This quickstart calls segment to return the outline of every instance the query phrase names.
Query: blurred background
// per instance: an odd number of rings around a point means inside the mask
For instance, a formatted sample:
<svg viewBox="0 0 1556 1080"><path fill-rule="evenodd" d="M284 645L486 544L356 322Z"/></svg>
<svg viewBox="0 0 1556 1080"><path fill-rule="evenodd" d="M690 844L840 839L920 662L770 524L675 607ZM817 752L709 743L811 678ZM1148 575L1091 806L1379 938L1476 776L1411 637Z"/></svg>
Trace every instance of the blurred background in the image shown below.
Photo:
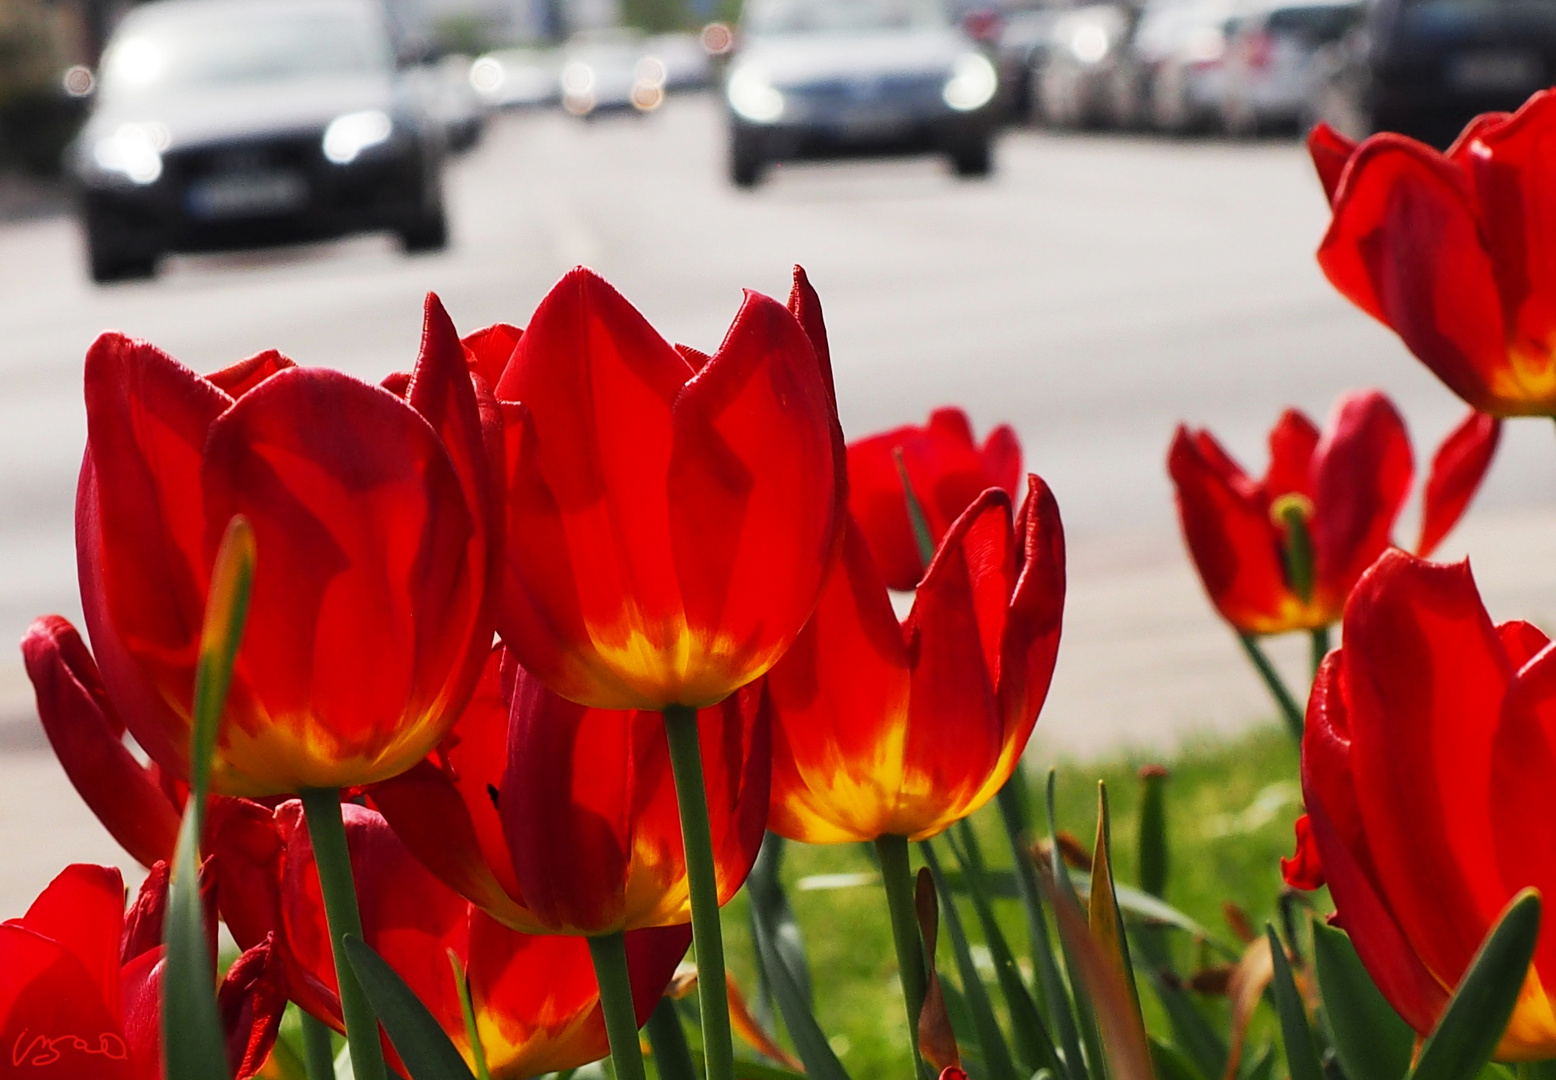
<svg viewBox="0 0 1556 1080"><path fill-rule="evenodd" d="M523 324L552 282L577 262L604 272L669 339L714 349L747 287L784 297L793 263L805 264L825 303L844 425L852 437L923 419L942 403L966 407L979 434L1008 421L1061 501L1070 541L1071 585L1059 671L1031 752L1042 760L1171 747L1268 721L1274 713L1230 633L1213 615L1181 546L1163 460L1176 423L1210 426L1253 473L1265 468L1264 435L1286 405L1322 420L1345 389L1377 385L1393 395L1411 426L1419 471L1464 409L1390 334L1333 293L1312 258L1330 215L1299 138L1320 117L1353 135L1393 128L1443 146L1474 112L1512 107L1556 78L1556 0L1184 0L1068 5L939 0L556 0L550 0L6 0L0 0L0 641L17 641L35 615L55 611L79 622L71 515L84 434L81 359L96 333L112 328L149 339L203 372L267 348L374 380L414 362L423 294L437 290L463 332L500 320ZM41 736L18 650L0 649L0 915L19 911L67 858L125 862L70 789ZM1533 420L1510 423L1487 487L1443 555L1470 554L1496 618L1556 616L1556 431ZM1300 676L1306 641L1277 642L1277 658ZM1398 535L1413 538L1413 506Z"/></svg>

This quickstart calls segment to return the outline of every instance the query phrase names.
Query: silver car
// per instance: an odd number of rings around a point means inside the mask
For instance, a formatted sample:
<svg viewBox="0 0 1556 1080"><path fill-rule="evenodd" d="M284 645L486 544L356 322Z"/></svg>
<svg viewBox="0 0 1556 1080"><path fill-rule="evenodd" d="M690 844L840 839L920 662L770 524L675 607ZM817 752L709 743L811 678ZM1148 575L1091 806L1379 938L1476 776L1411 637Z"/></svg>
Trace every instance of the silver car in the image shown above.
<svg viewBox="0 0 1556 1080"><path fill-rule="evenodd" d="M730 129L730 177L737 186L755 185L767 163L798 158L862 154L936 152L944 154L962 177L989 174L999 83L995 65L974 42L957 29L939 0L748 0L742 24L739 47L729 66L725 87Z"/></svg>
<svg viewBox="0 0 1556 1080"><path fill-rule="evenodd" d="M1277 128L1306 127L1322 75L1317 59L1324 48L1340 40L1366 13L1364 0L1290 0L1261 6L1242 19L1228 46L1221 110L1223 124L1230 133L1246 135Z"/></svg>

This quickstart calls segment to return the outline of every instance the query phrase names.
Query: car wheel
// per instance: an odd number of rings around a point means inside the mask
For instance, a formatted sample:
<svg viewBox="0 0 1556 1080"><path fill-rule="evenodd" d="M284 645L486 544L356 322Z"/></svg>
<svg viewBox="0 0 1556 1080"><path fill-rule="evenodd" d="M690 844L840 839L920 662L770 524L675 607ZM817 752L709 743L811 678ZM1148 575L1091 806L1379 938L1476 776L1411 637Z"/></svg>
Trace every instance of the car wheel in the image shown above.
<svg viewBox="0 0 1556 1080"><path fill-rule="evenodd" d="M88 266L90 277L95 283L104 284L122 281L154 278L156 270L157 251L132 250L122 243L110 224L94 216L89 216L85 223Z"/></svg>
<svg viewBox="0 0 1556 1080"><path fill-rule="evenodd" d="M765 164L765 160L760 146L756 139L736 131L731 137L729 156L729 179L736 187L747 189L755 187L761 180Z"/></svg>
<svg viewBox="0 0 1556 1080"><path fill-rule="evenodd" d="M959 146L950 152L950 159L953 169L957 176L966 178L986 177L992 173L993 166L991 141L986 136Z"/></svg>
<svg viewBox="0 0 1556 1080"><path fill-rule="evenodd" d="M433 208L420 210L413 218L402 225L398 231L403 251L408 254L445 250L448 243L448 229L445 211L440 200Z"/></svg>

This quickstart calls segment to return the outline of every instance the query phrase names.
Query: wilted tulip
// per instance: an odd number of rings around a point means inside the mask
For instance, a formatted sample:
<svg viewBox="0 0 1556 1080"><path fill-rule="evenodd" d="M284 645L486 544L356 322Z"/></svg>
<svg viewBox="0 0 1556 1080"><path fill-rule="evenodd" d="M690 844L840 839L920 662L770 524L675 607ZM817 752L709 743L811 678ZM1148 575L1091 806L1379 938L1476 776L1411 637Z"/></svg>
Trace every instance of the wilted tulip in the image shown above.
<svg viewBox="0 0 1556 1080"><path fill-rule="evenodd" d="M466 338L474 370L499 375L494 385L508 428L506 573L497 628L524 665L565 698L598 708L653 708L712 705L763 674L786 649L812 610L838 541L845 495L844 457L826 360L806 332L820 327L819 307L798 273L792 312L751 292L714 356L668 344L623 297L593 273L577 268L543 299L524 333L500 326Z"/></svg>
<svg viewBox="0 0 1556 1080"><path fill-rule="evenodd" d="M165 865L152 872L126 922L124 885L117 869L76 863L66 868L34 901L24 917L0 923L0 1040L5 1056L0 1072L7 1076L90 1077L94 1080L159 1080L162 1075L161 1003L165 964L162 935L167 879ZM261 941L233 962L217 991L229 1066L239 1080L255 1075L270 1053L286 1002L270 941Z"/></svg>
<svg viewBox="0 0 1556 1080"><path fill-rule="evenodd" d="M1538 93L1515 114L1487 114L1473 121L1446 155L1395 133L1381 133L1357 146L1321 124L1308 142L1333 208L1333 220L1317 254L1321 267L1339 292L1399 334L1405 345L1457 394L1474 407L1496 416L1556 414L1556 269L1547 255L1556 243L1556 192L1549 180L1556 163L1556 94Z"/></svg>
<svg viewBox="0 0 1556 1080"><path fill-rule="evenodd" d="M401 776L371 788L372 799L405 843L432 871L503 922L530 932L598 935L625 929L684 923L690 918L685 859L664 723L656 712L591 709L557 697L501 647L493 651L476 693L439 754L439 763L424 762ZM721 903L740 889L755 859L768 819L771 720L760 682L701 712L697 718Z"/></svg>
<svg viewBox="0 0 1556 1080"><path fill-rule="evenodd" d="M1556 715L1556 653L1545 634L1526 623L1491 624L1466 563L1441 566L1392 550L1360 580L1345 610L1343 647L1330 654L1320 669L1308 706L1301 779L1308 813L1298 857L1285 865L1289 882L1307 889L1326 878L1339 918L1372 978L1399 1014L1423 1035L1431 1030L1486 934L1513 896L1529 885L1556 896L1556 788L1556 747L1550 722ZM1556 929L1543 929L1516 1011L1496 1053L1503 1060L1535 1060L1556 1056L1556 1013L1549 988L1556 987Z"/></svg>
<svg viewBox="0 0 1556 1080"><path fill-rule="evenodd" d="M495 518L483 422L496 446L495 411L482 415L455 331L435 298L429 298L421 355L413 375L390 380L403 396L326 369L301 369L272 351L203 378L148 344L107 333L93 345L86 360L87 450L77 500L77 547L86 620L109 700L147 754L174 775L186 775L197 642L214 553L231 517L243 513L253 525L258 554L252 601L212 768L213 789L230 794L258 795L363 784L395 775L435 746L464 703L490 644L488 572Z"/></svg>
<svg viewBox="0 0 1556 1080"><path fill-rule="evenodd" d="M1349 393L1337 403L1328 430L1322 434L1302 412L1287 410L1269 436L1270 465L1262 481L1250 478L1207 431L1178 428L1168 458L1184 537L1209 596L1223 617L1243 634L1268 634L1325 627L1337 620L1358 577L1390 546L1394 523L1408 495L1413 472L1412 453L1403 420L1388 398L1375 390ZM1472 411L1438 450L1424 491L1419 550L1428 554L1462 515L1490 464L1500 432L1498 421Z"/></svg>
<svg viewBox="0 0 1556 1080"><path fill-rule="evenodd" d="M1036 722L1051 679L1059 641L1065 588L1064 542L1057 504L1043 480L1028 476L1028 494L1013 525L1010 498L1000 489L987 490L954 522L920 583L909 618L899 626L884 582L860 527L847 528L842 556L809 625L767 679L774 717L771 829L806 842L831 843L891 836L931 837L980 808L1008 780Z"/></svg>
<svg viewBox="0 0 1556 1080"><path fill-rule="evenodd" d="M889 589L906 590L914 588L925 571L901 478L904 469L923 514L932 542L937 545L955 520L986 489L997 486L1015 500L1021 477L1021 448L1011 427L997 427L979 447L966 414L958 408L941 408L932 413L926 426L905 426L848 443L849 508Z"/></svg>

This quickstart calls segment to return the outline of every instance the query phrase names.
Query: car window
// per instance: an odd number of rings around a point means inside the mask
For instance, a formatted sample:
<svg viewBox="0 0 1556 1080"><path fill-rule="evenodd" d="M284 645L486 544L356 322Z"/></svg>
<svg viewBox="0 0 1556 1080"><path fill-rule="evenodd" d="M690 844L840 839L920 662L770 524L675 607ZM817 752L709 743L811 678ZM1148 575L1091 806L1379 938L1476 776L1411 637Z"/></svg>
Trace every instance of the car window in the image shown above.
<svg viewBox="0 0 1556 1080"><path fill-rule="evenodd" d="M394 62L385 30L366 15L337 9L274 11L246 8L207 12L162 13L157 19L127 20L105 54L101 81L103 96L113 98L227 84L259 83L298 78L388 71Z"/></svg>
<svg viewBox="0 0 1556 1080"><path fill-rule="evenodd" d="M1279 8L1271 12L1266 21L1266 28L1272 32L1297 34L1318 41L1336 40L1358 21L1361 9L1357 7L1336 5Z"/></svg>
<svg viewBox="0 0 1556 1080"><path fill-rule="evenodd" d="M748 0L742 22L745 33L754 35L804 33L824 33L941 27L948 24L950 18L940 0Z"/></svg>

